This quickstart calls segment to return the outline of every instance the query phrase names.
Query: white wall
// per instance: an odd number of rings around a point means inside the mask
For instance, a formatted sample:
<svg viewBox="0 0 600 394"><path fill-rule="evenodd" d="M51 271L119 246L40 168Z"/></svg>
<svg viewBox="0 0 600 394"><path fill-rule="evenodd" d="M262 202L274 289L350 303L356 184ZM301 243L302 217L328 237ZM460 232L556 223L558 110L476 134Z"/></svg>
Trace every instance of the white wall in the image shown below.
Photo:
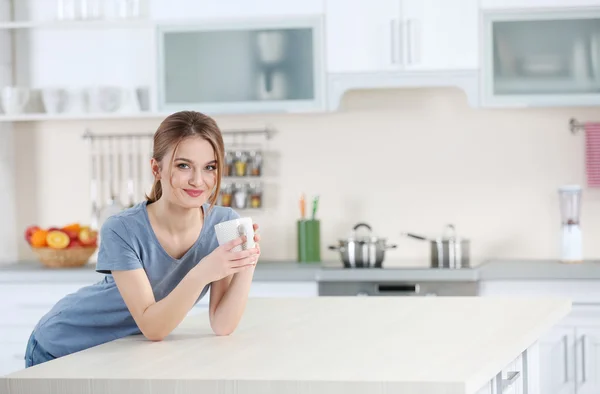
<svg viewBox="0 0 600 394"><path fill-rule="evenodd" d="M600 108L481 110L469 108L461 91L452 89L356 91L345 98L343 111L332 114L225 116L216 118L223 129L274 125L279 132L267 147L276 161L267 168L266 210L253 216L261 226L263 259L295 260L295 222L299 216L298 199L301 192L321 195L319 215L322 221L322 255L325 260L336 260L338 256L325 248L347 234L355 223L364 221L372 225L375 233L399 245L397 251L388 251L386 263L390 265L424 265L429 253L428 244L399 236L405 231L436 235L446 223L454 223L461 234L472 239L472 252L475 263L487 258L552 258L558 255L559 215L556 189L564 183L584 183L584 134L572 136L567 127L570 116L582 120L600 120ZM15 136L18 216L18 231L33 223L46 226L89 220L87 147L81 137L86 126L95 132L136 132L155 131L160 119L142 121L54 122L17 125ZM600 190L586 190L583 206L584 257L600 257ZM31 257L24 242L20 241L20 258Z"/></svg>

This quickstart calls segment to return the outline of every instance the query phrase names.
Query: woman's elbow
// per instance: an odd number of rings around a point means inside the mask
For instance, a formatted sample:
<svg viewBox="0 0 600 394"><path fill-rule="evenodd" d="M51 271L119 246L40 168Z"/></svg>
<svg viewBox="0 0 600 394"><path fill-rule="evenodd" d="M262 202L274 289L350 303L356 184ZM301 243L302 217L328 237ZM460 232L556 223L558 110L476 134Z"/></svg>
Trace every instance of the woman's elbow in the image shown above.
<svg viewBox="0 0 600 394"><path fill-rule="evenodd" d="M155 342L159 342L163 340L167 337L169 333L163 332L159 330L147 329L142 329L141 331L145 338L151 341Z"/></svg>
<svg viewBox="0 0 600 394"><path fill-rule="evenodd" d="M235 329L235 327L224 327L219 326L211 325L211 327L216 336L227 336L233 333Z"/></svg>

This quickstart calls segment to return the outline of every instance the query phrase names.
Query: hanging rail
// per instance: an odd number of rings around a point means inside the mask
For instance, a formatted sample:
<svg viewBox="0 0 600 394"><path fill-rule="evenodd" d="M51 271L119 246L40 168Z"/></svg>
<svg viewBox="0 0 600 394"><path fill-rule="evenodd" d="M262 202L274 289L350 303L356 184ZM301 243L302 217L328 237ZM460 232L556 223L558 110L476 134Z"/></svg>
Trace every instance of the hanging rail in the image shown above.
<svg viewBox="0 0 600 394"><path fill-rule="evenodd" d="M580 130L584 128L584 124L579 122L574 118L571 118L569 122L570 133L575 134Z"/></svg>
<svg viewBox="0 0 600 394"><path fill-rule="evenodd" d="M83 135L84 139L98 140L103 139L116 139L147 138L152 138L154 135L154 133L119 134L94 134L87 128ZM265 135L267 140L271 139L275 133L275 129L271 127L267 127L263 129L251 129L229 130L225 130L221 132L223 136L252 135Z"/></svg>

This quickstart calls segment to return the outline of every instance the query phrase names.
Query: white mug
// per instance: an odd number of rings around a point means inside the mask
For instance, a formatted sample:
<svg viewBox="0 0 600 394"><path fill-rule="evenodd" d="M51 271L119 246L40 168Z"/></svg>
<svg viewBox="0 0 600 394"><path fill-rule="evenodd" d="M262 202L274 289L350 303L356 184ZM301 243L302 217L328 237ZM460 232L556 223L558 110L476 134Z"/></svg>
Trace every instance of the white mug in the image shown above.
<svg viewBox="0 0 600 394"><path fill-rule="evenodd" d="M219 223L214 226L219 245L222 245L243 235L247 236L246 242L231 249L234 252L255 248L253 223L251 217L242 217L244 218L235 219Z"/></svg>

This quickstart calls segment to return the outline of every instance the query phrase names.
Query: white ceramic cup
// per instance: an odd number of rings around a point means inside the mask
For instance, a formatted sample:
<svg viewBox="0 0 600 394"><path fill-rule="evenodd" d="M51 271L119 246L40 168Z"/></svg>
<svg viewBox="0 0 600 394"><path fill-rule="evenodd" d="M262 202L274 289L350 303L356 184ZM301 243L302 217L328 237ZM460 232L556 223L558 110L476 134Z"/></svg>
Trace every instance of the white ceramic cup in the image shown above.
<svg viewBox="0 0 600 394"><path fill-rule="evenodd" d="M244 218L235 219L219 223L214 226L219 245L222 245L243 235L247 236L246 242L231 249L234 252L255 248L253 223L251 217L242 217Z"/></svg>

